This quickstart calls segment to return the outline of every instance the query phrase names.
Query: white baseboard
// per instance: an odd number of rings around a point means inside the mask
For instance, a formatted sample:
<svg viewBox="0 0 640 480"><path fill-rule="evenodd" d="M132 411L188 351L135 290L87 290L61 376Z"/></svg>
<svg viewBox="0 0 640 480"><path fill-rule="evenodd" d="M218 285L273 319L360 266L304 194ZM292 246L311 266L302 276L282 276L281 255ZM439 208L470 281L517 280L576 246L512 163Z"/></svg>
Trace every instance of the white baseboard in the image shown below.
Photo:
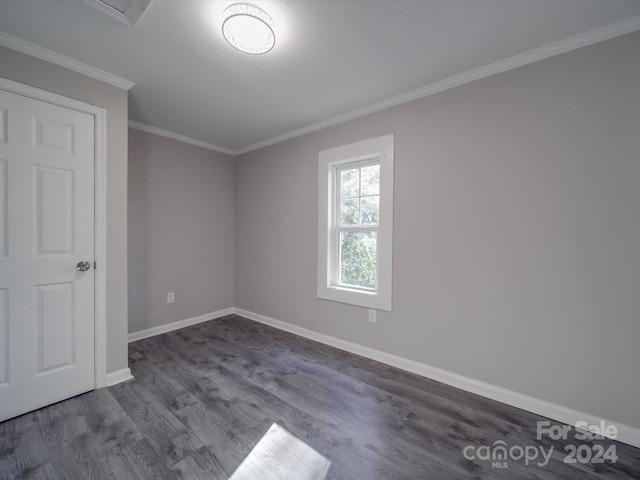
<svg viewBox="0 0 640 480"><path fill-rule="evenodd" d="M426 377L457 388L558 421L573 426L580 421L586 422L590 425L598 425L604 420L607 425L615 425L617 429L616 440L629 445L640 448L640 429L609 420L510 390L485 382L454 373L421 363L316 332L269 317L238 308L233 308L233 313L251 320L270 326L328 345Z"/></svg>
<svg viewBox="0 0 640 480"><path fill-rule="evenodd" d="M117 384L134 378L131 373L130 368L126 368L107 374L107 386L109 387Z"/></svg>
<svg viewBox="0 0 640 480"><path fill-rule="evenodd" d="M229 308L197 316L144 330L136 332L128 333L128 339L129 343L165 333L190 326L234 313L234 308Z"/></svg>

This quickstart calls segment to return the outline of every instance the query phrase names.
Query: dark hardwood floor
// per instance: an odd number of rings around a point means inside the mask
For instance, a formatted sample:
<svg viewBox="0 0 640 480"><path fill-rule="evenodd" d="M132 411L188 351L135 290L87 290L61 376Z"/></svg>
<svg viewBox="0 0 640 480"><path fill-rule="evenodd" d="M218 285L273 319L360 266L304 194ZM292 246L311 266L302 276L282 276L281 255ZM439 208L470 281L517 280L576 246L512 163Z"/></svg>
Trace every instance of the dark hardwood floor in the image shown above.
<svg viewBox="0 0 640 480"><path fill-rule="evenodd" d="M228 479L235 473L233 480L322 479L330 461L325 478L339 480L394 480L495 478L504 479L640 479L640 450L609 440L578 441L573 430L567 440L552 441L548 436L536 439L536 423L544 418L233 315L133 343L129 347L129 361L135 380L88 393L0 424L0 478L59 479ZM582 461L606 450L617 455L616 463L565 463L567 445L579 446ZM481 460L503 444L508 451L506 460ZM267 441L274 432L280 435L265 451L251 450ZM526 452L532 458L535 450L538 456L533 461L518 457ZM547 465L538 466L548 452L553 449ZM272 463L260 470L262 460ZM308 462L310 466L306 474L302 465ZM298 472L287 476L288 467ZM281 470L272 466L279 461Z"/></svg>

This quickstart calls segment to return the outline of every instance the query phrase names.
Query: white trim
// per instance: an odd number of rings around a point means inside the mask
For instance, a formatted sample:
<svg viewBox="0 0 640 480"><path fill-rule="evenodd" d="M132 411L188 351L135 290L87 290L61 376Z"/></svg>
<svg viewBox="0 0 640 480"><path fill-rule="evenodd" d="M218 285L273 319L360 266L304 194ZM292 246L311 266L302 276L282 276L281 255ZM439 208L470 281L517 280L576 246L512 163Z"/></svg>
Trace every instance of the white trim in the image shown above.
<svg viewBox="0 0 640 480"><path fill-rule="evenodd" d="M134 83L130 81L78 61L42 47L23 40L0 31L0 45L66 68L125 90L129 90L133 87Z"/></svg>
<svg viewBox="0 0 640 480"><path fill-rule="evenodd" d="M129 120L128 125L131 128L141 131L161 136L182 142L229 155L234 155L236 151L223 147L222 147L189 137L155 127L144 124L131 120Z"/></svg>
<svg viewBox="0 0 640 480"><path fill-rule="evenodd" d="M107 219L106 188L107 137L106 124L107 113L105 109L7 79L0 78L0 88L14 93L68 108L94 116L95 140L95 167L94 178L95 184L94 243L94 261L98 264L94 273L95 305L94 314L95 318L94 383L96 388L101 388L107 385L107 361L106 272L106 223Z"/></svg>
<svg viewBox="0 0 640 480"><path fill-rule="evenodd" d="M172 132L133 121L128 122L131 128L162 136L230 155L236 156L307 134L434 94L468 83L564 53L626 34L640 29L640 16L635 16L555 43L478 68L360 108L257 142L235 149L226 148ZM4 46L67 68L123 89L129 90L134 83L52 51L4 33L0 32L0 45Z"/></svg>
<svg viewBox="0 0 640 480"><path fill-rule="evenodd" d="M556 404L500 387L495 385L401 357L376 350L354 343L316 332L269 317L239 308L233 308L234 313L245 318L282 330L374 360L470 392L573 426L579 421L585 421L592 425L596 425L603 420L608 424L615 425L619 431L615 440L629 445L640 448L640 429L636 428Z"/></svg>
<svg viewBox="0 0 640 480"><path fill-rule="evenodd" d="M154 336L169 332L218 318L233 314L234 310L233 307L213 312L166 324L136 332L129 333L128 338L128 342L130 343Z"/></svg>
<svg viewBox="0 0 640 480"><path fill-rule="evenodd" d="M317 264L317 298L386 311L392 311L392 272L393 238L394 140L394 135L390 134L324 150L319 153L318 196L318 241ZM346 288L337 285L339 246L335 237L337 209L336 189L337 177L336 168L343 166L360 166L364 160L375 159L380 166L380 221L377 230L377 254L378 284L376 290L368 291Z"/></svg>
<svg viewBox="0 0 640 480"><path fill-rule="evenodd" d="M521 54L469 71L369 105L312 124L236 149L232 155L239 155L339 124L402 104L425 97L477 80L523 66L554 56L632 32L640 29L640 15L603 27Z"/></svg>
<svg viewBox="0 0 640 480"><path fill-rule="evenodd" d="M95 214L94 218L95 226L95 241L94 260L96 268L94 272L95 292L95 388L104 388L107 384L107 318L106 314L107 306L107 257L106 253L107 221L107 175L106 171L107 155L107 109L99 108L101 113L95 115L95 173L94 182Z"/></svg>
<svg viewBox="0 0 640 480"><path fill-rule="evenodd" d="M134 378L131 373L130 368L125 368L108 374L106 381L106 386L110 387L117 384Z"/></svg>

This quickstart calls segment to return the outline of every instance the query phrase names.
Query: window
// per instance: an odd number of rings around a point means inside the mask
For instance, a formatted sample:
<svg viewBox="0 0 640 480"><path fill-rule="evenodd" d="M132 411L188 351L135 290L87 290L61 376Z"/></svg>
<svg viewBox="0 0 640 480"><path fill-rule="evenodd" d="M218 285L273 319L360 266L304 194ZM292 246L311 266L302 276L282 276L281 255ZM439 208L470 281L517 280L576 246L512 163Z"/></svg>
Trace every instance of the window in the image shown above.
<svg viewBox="0 0 640 480"><path fill-rule="evenodd" d="M334 211L332 239L334 251L339 252L334 258L334 284L338 286L371 290L377 289L377 238L379 222L379 187L380 165L377 159L372 163L368 162L360 165L348 164L343 167L335 167L336 207Z"/></svg>
<svg viewBox="0 0 640 480"><path fill-rule="evenodd" d="M320 152L319 165L318 297L375 309L391 311L391 302L393 186L393 135L388 135Z"/></svg>

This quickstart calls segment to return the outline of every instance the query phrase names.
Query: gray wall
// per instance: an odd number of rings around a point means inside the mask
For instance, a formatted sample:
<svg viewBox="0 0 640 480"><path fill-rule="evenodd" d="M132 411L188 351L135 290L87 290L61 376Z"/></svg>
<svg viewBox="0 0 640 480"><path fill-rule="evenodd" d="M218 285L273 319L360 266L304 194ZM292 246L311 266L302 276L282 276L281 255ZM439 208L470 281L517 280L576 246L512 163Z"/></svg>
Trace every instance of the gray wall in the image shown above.
<svg viewBox="0 0 640 480"><path fill-rule="evenodd" d="M129 332L135 332L234 306L234 163L232 157L166 138L130 129L129 140ZM176 301L172 304L166 304L166 294L171 291L176 293Z"/></svg>
<svg viewBox="0 0 640 480"><path fill-rule="evenodd" d="M640 32L571 52L241 156L236 159L236 306L312 330L357 343L640 428L638 365L640 361L640 216ZM393 313L379 312L377 324L368 323L366 309L316 299L317 191L319 150L394 132L395 136L395 197Z"/></svg>
<svg viewBox="0 0 640 480"><path fill-rule="evenodd" d="M0 76L101 107L107 110L107 253L107 296L106 300L107 330L107 372L114 372L127 367L127 168L127 92L123 90L55 65L4 47L0 47Z"/></svg>

